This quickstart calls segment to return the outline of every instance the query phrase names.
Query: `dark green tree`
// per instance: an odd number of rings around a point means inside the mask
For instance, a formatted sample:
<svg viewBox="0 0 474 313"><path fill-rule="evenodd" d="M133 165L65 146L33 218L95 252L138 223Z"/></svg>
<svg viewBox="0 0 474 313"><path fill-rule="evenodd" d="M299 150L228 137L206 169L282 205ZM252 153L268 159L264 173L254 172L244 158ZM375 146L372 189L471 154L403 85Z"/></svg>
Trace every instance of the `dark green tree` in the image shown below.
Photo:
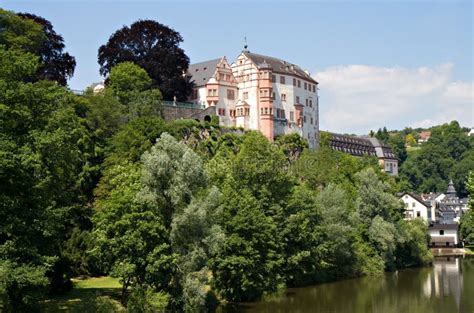
<svg viewBox="0 0 474 313"><path fill-rule="evenodd" d="M153 87L158 88L161 92L165 100L172 100L176 96L177 99L182 101L187 99L192 90L192 84L189 77L185 75L188 69L189 63L189 59L179 45L183 40L180 34L172 29L153 20L139 20L129 27L125 26L112 34L107 43L99 48L98 57L98 61L100 65L100 74L107 75L113 67L120 63L129 61L134 63L146 70L149 76L153 81Z"/></svg>

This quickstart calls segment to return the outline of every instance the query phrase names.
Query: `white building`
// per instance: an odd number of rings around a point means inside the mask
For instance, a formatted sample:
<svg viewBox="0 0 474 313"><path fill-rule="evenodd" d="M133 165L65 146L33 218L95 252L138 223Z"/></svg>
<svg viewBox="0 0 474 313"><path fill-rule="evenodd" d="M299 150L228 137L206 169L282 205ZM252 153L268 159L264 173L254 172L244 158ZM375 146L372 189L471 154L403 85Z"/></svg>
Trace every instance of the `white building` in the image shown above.
<svg viewBox="0 0 474 313"><path fill-rule="evenodd" d="M291 133L297 133L308 140L309 148L318 147L319 133L319 107L317 83L308 73L296 65L276 58L252 53L246 49L237 58L234 63L229 64L225 57L213 60L190 65L188 71L195 85L195 89L190 100L203 105L204 107L215 106L221 125L240 127L246 130L259 130L272 142L276 136Z"/></svg>
<svg viewBox="0 0 474 313"><path fill-rule="evenodd" d="M453 247L458 246L459 242L459 236L458 232L459 224L455 223L451 224L443 224L435 223L437 224L430 225L428 229L428 233L430 236L430 246L437 247Z"/></svg>
<svg viewBox="0 0 474 313"><path fill-rule="evenodd" d="M405 192L401 195L400 199L404 202L405 206L405 218L408 219L420 218L428 223L432 223L436 221L435 207L434 209L429 202L425 201L420 197L412 193Z"/></svg>

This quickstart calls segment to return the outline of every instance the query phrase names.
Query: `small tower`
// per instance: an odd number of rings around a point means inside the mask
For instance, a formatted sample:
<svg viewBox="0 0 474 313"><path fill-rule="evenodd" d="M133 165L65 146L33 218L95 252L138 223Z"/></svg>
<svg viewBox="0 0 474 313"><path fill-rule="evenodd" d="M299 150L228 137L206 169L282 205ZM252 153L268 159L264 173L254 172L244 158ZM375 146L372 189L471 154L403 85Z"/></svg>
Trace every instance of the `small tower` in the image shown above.
<svg viewBox="0 0 474 313"><path fill-rule="evenodd" d="M449 182L447 190L446 195L450 197L454 197L456 196L456 192L452 179L450 179L450 182Z"/></svg>

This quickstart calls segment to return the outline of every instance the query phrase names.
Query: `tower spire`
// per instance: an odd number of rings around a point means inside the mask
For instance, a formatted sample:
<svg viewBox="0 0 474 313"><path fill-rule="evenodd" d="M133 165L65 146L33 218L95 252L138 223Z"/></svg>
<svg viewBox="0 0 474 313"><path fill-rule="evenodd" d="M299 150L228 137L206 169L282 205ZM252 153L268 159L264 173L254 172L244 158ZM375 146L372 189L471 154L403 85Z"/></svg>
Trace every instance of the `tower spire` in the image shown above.
<svg viewBox="0 0 474 313"><path fill-rule="evenodd" d="M247 39L245 35L244 37L244 50L242 51L247 52L249 52L248 49Z"/></svg>

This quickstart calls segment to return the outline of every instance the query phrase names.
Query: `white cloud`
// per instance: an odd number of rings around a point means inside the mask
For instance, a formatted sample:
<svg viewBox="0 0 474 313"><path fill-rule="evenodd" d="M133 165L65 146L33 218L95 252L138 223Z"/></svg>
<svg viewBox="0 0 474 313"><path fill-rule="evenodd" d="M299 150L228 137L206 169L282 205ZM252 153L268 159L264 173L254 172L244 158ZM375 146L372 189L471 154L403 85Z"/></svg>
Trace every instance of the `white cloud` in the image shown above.
<svg viewBox="0 0 474 313"><path fill-rule="evenodd" d="M352 65L332 67L316 73L313 77L319 82L320 94L320 109L321 129L340 132L368 133L371 129L375 130L386 125L389 129L395 128L400 129L406 126L416 127L421 126L425 127L454 120L458 120L463 126L472 126L473 122L474 88L473 82L452 81L453 64L449 63L433 67L421 67L413 69L401 67L380 67L365 65Z"/></svg>

